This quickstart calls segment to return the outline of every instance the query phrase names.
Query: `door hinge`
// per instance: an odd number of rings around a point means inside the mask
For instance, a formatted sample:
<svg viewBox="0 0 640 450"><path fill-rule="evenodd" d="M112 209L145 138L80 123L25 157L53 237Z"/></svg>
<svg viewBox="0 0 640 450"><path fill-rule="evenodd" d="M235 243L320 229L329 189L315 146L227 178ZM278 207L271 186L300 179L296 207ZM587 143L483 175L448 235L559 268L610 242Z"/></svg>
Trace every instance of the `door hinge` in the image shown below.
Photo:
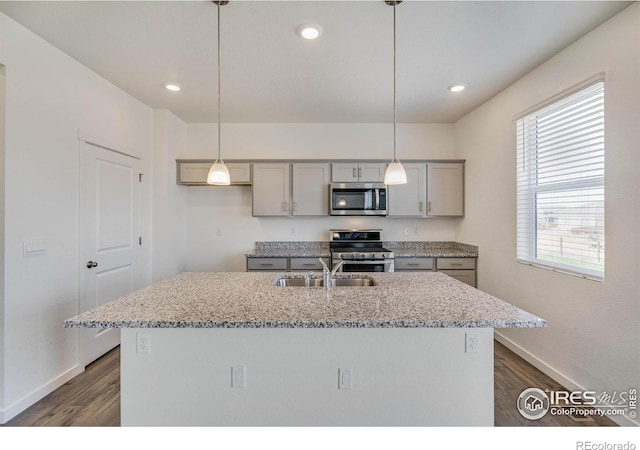
<svg viewBox="0 0 640 450"><path fill-rule="evenodd" d="M141 247L142 243L142 238L140 235L139 240L139 244Z"/></svg>
<svg viewBox="0 0 640 450"><path fill-rule="evenodd" d="M139 173L139 181L141 184L143 175L142 173Z"/></svg>

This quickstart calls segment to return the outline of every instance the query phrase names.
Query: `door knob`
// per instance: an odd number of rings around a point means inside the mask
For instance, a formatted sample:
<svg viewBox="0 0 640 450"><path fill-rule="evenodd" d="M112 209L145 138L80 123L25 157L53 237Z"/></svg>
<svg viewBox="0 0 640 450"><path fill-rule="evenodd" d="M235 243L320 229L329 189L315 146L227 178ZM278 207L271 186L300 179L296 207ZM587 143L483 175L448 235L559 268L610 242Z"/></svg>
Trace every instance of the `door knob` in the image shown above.
<svg viewBox="0 0 640 450"><path fill-rule="evenodd" d="M94 268L98 266L98 263L93 261L88 261L86 265L88 269L89 268Z"/></svg>

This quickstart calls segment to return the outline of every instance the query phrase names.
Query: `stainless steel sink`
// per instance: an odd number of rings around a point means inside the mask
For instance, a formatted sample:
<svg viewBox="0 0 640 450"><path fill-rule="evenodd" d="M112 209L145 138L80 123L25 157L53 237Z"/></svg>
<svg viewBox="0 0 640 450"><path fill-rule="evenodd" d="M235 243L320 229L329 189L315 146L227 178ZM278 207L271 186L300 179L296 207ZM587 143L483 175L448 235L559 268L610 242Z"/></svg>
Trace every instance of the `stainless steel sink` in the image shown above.
<svg viewBox="0 0 640 450"><path fill-rule="evenodd" d="M333 278L333 287L363 287L376 286L377 284L373 278ZM273 284L280 287L305 287L305 278L280 277ZM313 278L309 280L310 282L310 287L320 287L324 286L322 279L317 278Z"/></svg>

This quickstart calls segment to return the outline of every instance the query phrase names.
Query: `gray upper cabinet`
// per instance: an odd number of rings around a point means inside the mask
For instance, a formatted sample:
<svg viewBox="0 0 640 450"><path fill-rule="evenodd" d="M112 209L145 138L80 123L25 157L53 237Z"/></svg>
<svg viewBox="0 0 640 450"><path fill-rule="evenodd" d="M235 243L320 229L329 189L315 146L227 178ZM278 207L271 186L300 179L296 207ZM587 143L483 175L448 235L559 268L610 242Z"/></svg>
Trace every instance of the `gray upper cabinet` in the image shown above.
<svg viewBox="0 0 640 450"><path fill-rule="evenodd" d="M435 163L427 163L427 217L464 217L464 163L460 162Z"/></svg>
<svg viewBox="0 0 640 450"><path fill-rule="evenodd" d="M387 164L382 162L332 162L327 160L303 161L246 162L242 159L227 163L231 177L231 185L252 185L253 216L329 216L329 183L339 183L358 182L383 183ZM441 218L453 218L464 217L464 188L465 160L418 161L403 163L407 174L407 185L388 185L388 217ZM212 160L177 160L177 182L184 185L207 186L206 179Z"/></svg>
<svg viewBox="0 0 640 450"><path fill-rule="evenodd" d="M401 185L388 185L388 204L390 217L426 217L427 177L426 175L427 167L425 163L405 163L404 166L407 176L407 184Z"/></svg>
<svg viewBox="0 0 640 450"><path fill-rule="evenodd" d="M290 163L253 163L253 181L252 185L253 205L253 216L289 216L291 207L290 202Z"/></svg>
<svg viewBox="0 0 640 450"><path fill-rule="evenodd" d="M328 186L330 182L330 164L326 163L293 163L293 197L292 214L296 216L325 216L329 214L329 190Z"/></svg>
<svg viewBox="0 0 640 450"><path fill-rule="evenodd" d="M208 173L213 161L187 162L177 160L177 183L184 185L207 185L206 181ZM251 185L251 163L225 163L229 169L231 182L232 185Z"/></svg>
<svg viewBox="0 0 640 450"><path fill-rule="evenodd" d="M348 163L332 163L332 170L331 181L339 183L342 182L383 182L387 164L383 163L365 163L352 162Z"/></svg>

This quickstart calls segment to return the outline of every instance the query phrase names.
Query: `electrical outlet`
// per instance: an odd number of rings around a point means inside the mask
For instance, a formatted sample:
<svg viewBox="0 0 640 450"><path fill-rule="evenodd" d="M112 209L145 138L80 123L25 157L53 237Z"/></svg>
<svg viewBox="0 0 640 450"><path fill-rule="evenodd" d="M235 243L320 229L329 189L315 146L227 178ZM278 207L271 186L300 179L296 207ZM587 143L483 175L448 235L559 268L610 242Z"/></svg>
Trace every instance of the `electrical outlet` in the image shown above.
<svg viewBox="0 0 640 450"><path fill-rule="evenodd" d="M231 381L231 388L246 388L246 366L232 366L231 369L232 380Z"/></svg>
<svg viewBox="0 0 640 450"><path fill-rule="evenodd" d="M150 337L149 333L136 333L136 353L141 354L150 354Z"/></svg>
<svg viewBox="0 0 640 450"><path fill-rule="evenodd" d="M291 228L290 226L290 234L293 236L297 235L296 234L296 228L292 226Z"/></svg>
<svg viewBox="0 0 640 450"><path fill-rule="evenodd" d="M418 232L418 228L416 227L405 227L404 232L405 235L410 236L417 236Z"/></svg>
<svg viewBox="0 0 640 450"><path fill-rule="evenodd" d="M472 332L466 332L465 335L465 352L468 353L477 353L478 351L478 337L476 333Z"/></svg>
<svg viewBox="0 0 640 450"><path fill-rule="evenodd" d="M216 229L216 236L222 236L224 235L223 228L219 228L221 227L217 228Z"/></svg>
<svg viewBox="0 0 640 450"><path fill-rule="evenodd" d="M339 378L338 389L353 389L353 373L352 368L339 368Z"/></svg>

